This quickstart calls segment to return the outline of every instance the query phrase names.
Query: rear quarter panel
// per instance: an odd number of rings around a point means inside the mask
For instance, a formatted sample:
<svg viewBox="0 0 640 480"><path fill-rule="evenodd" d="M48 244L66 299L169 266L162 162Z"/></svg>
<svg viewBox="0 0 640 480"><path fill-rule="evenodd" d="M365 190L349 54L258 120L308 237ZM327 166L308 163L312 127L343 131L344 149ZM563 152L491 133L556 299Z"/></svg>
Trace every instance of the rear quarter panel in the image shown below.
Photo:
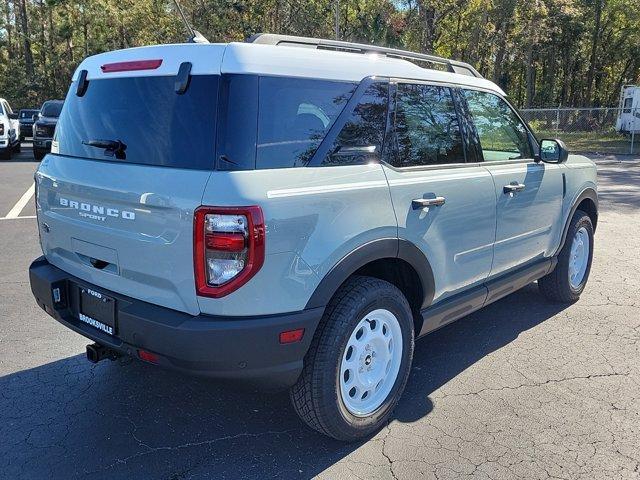
<svg viewBox="0 0 640 480"><path fill-rule="evenodd" d="M202 297L198 299L201 311L210 314L239 316L290 312L303 310L320 281L339 260L359 246L376 239L397 237L397 227L386 180L381 165L371 165L330 167L314 167L234 172L213 172L204 193L202 205L217 206L238 206L259 205L263 210L266 226L266 256L264 266L249 282L236 291L220 299Z"/></svg>

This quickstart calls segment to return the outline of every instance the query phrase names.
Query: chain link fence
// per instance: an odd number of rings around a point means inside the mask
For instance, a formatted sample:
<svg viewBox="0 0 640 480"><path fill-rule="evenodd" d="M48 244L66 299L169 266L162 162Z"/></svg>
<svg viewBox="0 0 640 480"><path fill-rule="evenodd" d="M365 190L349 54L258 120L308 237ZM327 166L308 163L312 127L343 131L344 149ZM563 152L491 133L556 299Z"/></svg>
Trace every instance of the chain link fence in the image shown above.
<svg viewBox="0 0 640 480"><path fill-rule="evenodd" d="M601 108L555 108L525 109L521 110L522 116L529 124L538 138L559 138L565 142L570 152L613 154L640 154L640 109L609 107Z"/></svg>

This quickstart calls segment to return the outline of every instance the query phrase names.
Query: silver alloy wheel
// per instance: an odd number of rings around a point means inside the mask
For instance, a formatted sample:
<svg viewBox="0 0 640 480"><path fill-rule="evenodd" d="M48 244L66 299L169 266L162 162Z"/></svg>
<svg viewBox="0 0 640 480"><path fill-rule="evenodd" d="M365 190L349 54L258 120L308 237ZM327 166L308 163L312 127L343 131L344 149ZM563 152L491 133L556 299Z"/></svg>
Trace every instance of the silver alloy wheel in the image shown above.
<svg viewBox="0 0 640 480"><path fill-rule="evenodd" d="M353 331L347 343L340 366L339 379L341 398L348 411L355 416L368 416L382 405L391 391L395 383L399 372L402 359L403 342L401 327L395 315L386 309L377 309L367 314L357 325Z"/></svg>
<svg viewBox="0 0 640 480"><path fill-rule="evenodd" d="M578 289L584 278L588 266L590 250L590 241L588 233L585 227L581 227L575 234L572 241L569 260L569 281L572 288Z"/></svg>

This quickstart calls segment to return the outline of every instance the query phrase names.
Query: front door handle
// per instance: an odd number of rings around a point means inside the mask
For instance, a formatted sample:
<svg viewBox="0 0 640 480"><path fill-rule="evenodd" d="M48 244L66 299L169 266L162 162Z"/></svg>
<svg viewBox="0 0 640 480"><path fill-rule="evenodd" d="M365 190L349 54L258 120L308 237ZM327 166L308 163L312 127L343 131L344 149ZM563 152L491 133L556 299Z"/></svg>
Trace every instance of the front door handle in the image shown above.
<svg viewBox="0 0 640 480"><path fill-rule="evenodd" d="M444 205L446 200L445 197L438 196L434 198L421 198L412 200L412 205L414 209L424 208L431 206L440 206Z"/></svg>
<svg viewBox="0 0 640 480"><path fill-rule="evenodd" d="M521 183L515 182L510 183L510 184L503 187L503 193L508 194L516 192L519 192L524 190L526 185Z"/></svg>

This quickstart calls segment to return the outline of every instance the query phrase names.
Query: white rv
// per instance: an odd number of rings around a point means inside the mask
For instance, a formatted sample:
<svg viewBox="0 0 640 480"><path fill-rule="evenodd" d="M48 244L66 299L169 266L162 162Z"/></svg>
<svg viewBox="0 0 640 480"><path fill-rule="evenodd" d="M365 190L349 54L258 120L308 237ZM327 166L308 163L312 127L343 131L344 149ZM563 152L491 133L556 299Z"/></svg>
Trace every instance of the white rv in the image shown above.
<svg viewBox="0 0 640 480"><path fill-rule="evenodd" d="M626 85L621 88L618 116L616 123L616 131L622 133L631 133L640 134L640 86Z"/></svg>

